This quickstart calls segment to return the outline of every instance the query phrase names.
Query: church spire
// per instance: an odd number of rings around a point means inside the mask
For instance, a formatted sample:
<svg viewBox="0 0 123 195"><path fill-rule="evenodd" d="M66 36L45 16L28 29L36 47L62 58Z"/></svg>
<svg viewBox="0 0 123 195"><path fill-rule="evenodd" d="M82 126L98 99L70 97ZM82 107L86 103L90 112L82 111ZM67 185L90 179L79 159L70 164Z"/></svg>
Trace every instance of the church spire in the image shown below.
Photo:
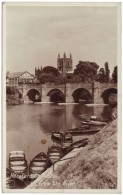
<svg viewBox="0 0 123 195"><path fill-rule="evenodd" d="M70 59L72 59L72 56L70 52Z"/></svg>
<svg viewBox="0 0 123 195"><path fill-rule="evenodd" d="M36 77L37 68L35 66L35 75Z"/></svg>
<svg viewBox="0 0 123 195"><path fill-rule="evenodd" d="M60 59L60 52L58 55L58 59Z"/></svg>
<svg viewBox="0 0 123 195"><path fill-rule="evenodd" d="M63 58L65 59L66 57L66 53L64 52Z"/></svg>

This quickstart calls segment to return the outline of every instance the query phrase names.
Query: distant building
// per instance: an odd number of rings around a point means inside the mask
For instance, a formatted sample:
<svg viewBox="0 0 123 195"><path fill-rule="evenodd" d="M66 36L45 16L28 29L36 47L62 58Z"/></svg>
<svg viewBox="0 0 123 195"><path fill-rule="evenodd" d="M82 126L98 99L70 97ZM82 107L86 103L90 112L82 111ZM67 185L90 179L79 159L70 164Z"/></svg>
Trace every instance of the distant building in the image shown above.
<svg viewBox="0 0 123 195"><path fill-rule="evenodd" d="M7 85L14 86L18 86L18 84L30 84L35 82L35 77L33 75L26 71L22 72L15 72L7 74L6 79L6 81Z"/></svg>
<svg viewBox="0 0 123 195"><path fill-rule="evenodd" d="M71 75L73 72L73 61L71 53L69 58L67 57L66 56L65 52L63 56L61 59L60 54L58 54L57 63L57 69L62 75L64 79L66 76L67 75ZM40 69L39 66L37 69L35 66L35 78L39 79L39 77L42 72L42 65Z"/></svg>
<svg viewBox="0 0 123 195"><path fill-rule="evenodd" d="M71 53L69 58L67 58L65 52L62 59L60 56L60 54L58 54L57 63L57 68L58 70L62 75L64 79L66 76L66 74L74 72L73 71L73 62Z"/></svg>

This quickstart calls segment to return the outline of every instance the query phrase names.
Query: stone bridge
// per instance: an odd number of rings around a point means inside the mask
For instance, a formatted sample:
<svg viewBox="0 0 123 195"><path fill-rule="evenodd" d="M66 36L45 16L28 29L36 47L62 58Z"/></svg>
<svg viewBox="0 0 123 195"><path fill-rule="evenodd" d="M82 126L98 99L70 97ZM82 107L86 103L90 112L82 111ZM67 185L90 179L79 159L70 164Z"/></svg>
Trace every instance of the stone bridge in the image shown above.
<svg viewBox="0 0 123 195"><path fill-rule="evenodd" d="M45 102L51 102L53 98L53 96L59 95L64 98L63 101L64 102L73 103L71 102L76 102L76 100L80 93L86 92L86 94L91 100L92 98L93 103L106 103L105 100L106 96L110 94L110 93L114 93L117 92L117 84L115 83L100 83L94 82L96 83L69 83L57 85L55 84L26 84L20 85L17 87L22 96L24 100L29 100L29 92L36 93L40 95L40 101Z"/></svg>

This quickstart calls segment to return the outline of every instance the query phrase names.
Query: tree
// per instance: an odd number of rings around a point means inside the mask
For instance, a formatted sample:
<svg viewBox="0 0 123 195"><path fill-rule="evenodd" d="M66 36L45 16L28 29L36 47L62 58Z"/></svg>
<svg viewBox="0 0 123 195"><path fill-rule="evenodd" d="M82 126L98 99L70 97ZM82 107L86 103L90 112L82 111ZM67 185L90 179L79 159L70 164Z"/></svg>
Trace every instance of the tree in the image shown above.
<svg viewBox="0 0 123 195"><path fill-rule="evenodd" d="M107 79L104 68L100 68L97 79L97 81L101 83L105 83L107 80Z"/></svg>
<svg viewBox="0 0 123 195"><path fill-rule="evenodd" d="M6 77L8 77L9 73L9 71L6 72Z"/></svg>
<svg viewBox="0 0 123 195"><path fill-rule="evenodd" d="M79 63L77 65L75 70L74 71L73 77L78 76L82 82L87 82L85 81L89 82L93 82L91 81L96 80L97 75L97 71L99 67L95 62L91 62L87 61L88 62L84 61L79 61Z"/></svg>
<svg viewBox="0 0 123 195"><path fill-rule="evenodd" d="M47 67L44 67L39 76L39 79L42 84L47 83L56 83L58 80L58 78L60 75L59 71L55 68L50 66L45 66Z"/></svg>
<svg viewBox="0 0 123 195"><path fill-rule="evenodd" d="M104 68L100 68L99 73L98 71L97 81L101 83L105 83L109 82L110 78L110 72L109 67L107 61L104 66Z"/></svg>
<svg viewBox="0 0 123 195"><path fill-rule="evenodd" d="M13 95L15 95L15 88L13 87L7 86L6 89L6 94Z"/></svg>
<svg viewBox="0 0 123 195"><path fill-rule="evenodd" d="M50 66L47 66L43 68L42 73L43 75L43 73L55 75L53 76L59 76L60 74L58 70L54 67Z"/></svg>
<svg viewBox="0 0 123 195"><path fill-rule="evenodd" d="M7 86L6 89L6 94L9 95L13 95L17 96L21 98L22 96L18 89L16 87L12 86Z"/></svg>
<svg viewBox="0 0 123 195"><path fill-rule="evenodd" d="M109 82L110 76L110 72L109 67L107 61L104 66L105 66L105 70L106 82Z"/></svg>
<svg viewBox="0 0 123 195"><path fill-rule="evenodd" d="M39 77L39 79L42 84L49 83L54 83L55 81L55 77L51 74L41 74Z"/></svg>
<svg viewBox="0 0 123 195"><path fill-rule="evenodd" d="M117 66L115 66L112 74L112 81L115 83L117 83Z"/></svg>
<svg viewBox="0 0 123 195"><path fill-rule="evenodd" d="M63 84L64 83L64 79L63 79L62 75L60 75L55 78L55 83L58 84Z"/></svg>

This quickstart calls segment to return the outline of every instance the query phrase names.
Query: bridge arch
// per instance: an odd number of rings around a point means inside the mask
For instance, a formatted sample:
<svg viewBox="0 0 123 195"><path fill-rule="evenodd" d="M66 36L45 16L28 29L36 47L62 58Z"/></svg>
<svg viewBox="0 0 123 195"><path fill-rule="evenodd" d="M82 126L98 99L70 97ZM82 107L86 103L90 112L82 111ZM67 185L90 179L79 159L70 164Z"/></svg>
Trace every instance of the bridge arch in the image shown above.
<svg viewBox="0 0 123 195"><path fill-rule="evenodd" d="M113 104L117 104L117 89L115 88L109 88L107 89L103 92L101 96L103 100L103 102L106 104L110 104L108 103Z"/></svg>
<svg viewBox="0 0 123 195"><path fill-rule="evenodd" d="M40 102L41 100L41 96L40 92L36 89L30 89L27 93L26 97L27 95L29 99L30 100L34 102Z"/></svg>
<svg viewBox="0 0 123 195"><path fill-rule="evenodd" d="M82 103L87 102L85 103L92 101L92 95L91 94L87 89L83 88L79 88L75 90L72 94L74 101L74 102L78 103L79 102L84 102Z"/></svg>
<svg viewBox="0 0 123 195"><path fill-rule="evenodd" d="M58 89L54 88L56 89L51 89L47 94L47 96L51 97L49 98L50 100L50 102L58 103L59 102L65 102L65 96L61 90L59 89Z"/></svg>

